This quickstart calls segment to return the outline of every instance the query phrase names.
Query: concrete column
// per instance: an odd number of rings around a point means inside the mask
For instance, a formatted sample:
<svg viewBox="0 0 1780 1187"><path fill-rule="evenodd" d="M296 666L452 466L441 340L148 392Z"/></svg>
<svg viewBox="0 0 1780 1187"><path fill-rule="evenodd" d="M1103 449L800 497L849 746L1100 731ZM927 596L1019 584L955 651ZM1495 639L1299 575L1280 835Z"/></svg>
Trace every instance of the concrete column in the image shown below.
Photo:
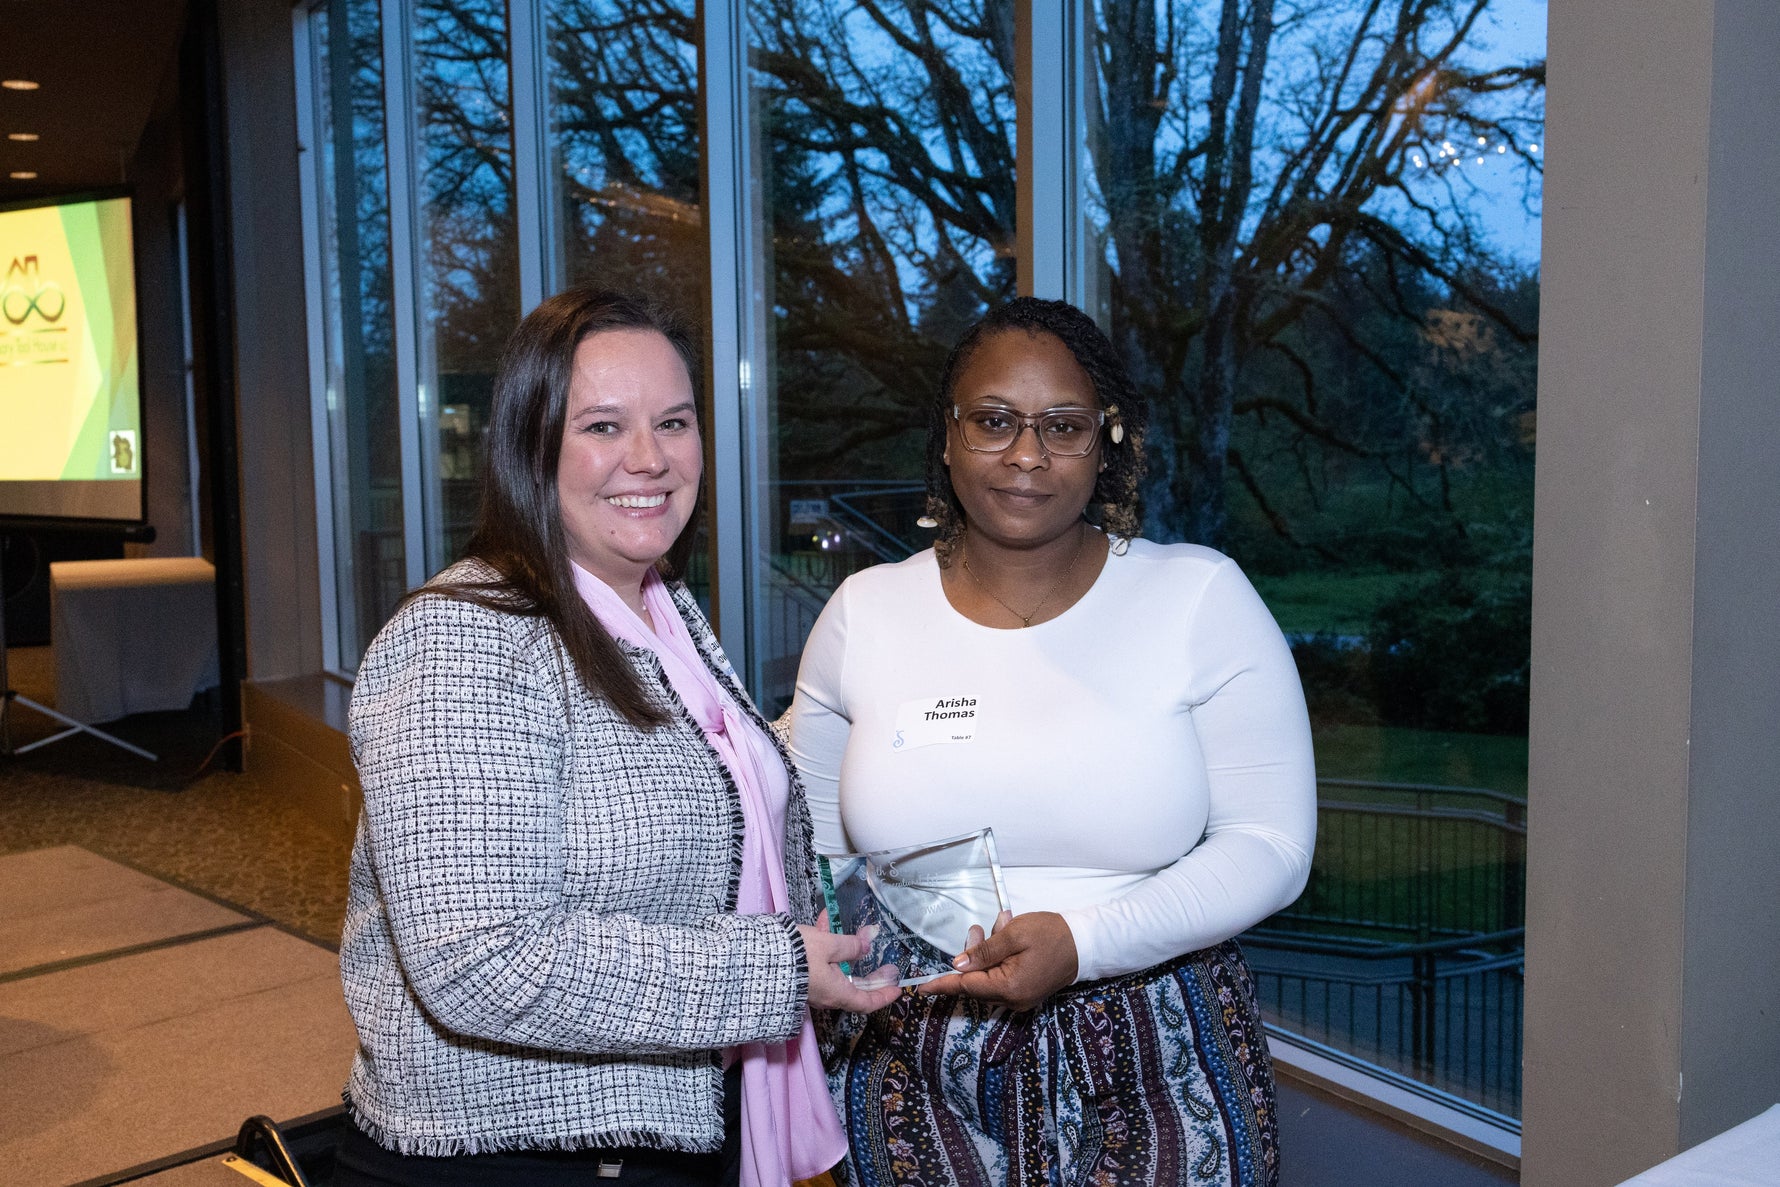
<svg viewBox="0 0 1780 1187"><path fill-rule="evenodd" d="M219 0L217 7L223 46L235 292L236 378L239 401L239 456L248 628L248 676L256 681L320 672L322 663L308 352L297 157L294 63L289 5L256 0Z"/></svg>
<svg viewBox="0 0 1780 1187"><path fill-rule="evenodd" d="M1568 0L1551 8L1534 605L1523 1175L1527 1187L1613 1184L1780 1101L1780 456L1780 251L1775 248L1780 119L1770 85L1780 61L1780 9L1768 0Z"/></svg>

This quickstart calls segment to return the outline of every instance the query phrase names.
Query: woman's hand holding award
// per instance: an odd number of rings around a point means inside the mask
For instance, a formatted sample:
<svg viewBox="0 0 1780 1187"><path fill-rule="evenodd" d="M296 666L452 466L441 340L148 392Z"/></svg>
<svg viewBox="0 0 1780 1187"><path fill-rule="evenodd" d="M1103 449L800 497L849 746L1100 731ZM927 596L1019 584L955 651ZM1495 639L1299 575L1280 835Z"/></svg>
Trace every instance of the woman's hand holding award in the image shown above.
<svg viewBox="0 0 1780 1187"><path fill-rule="evenodd" d="M827 855L819 859L831 928L859 934L870 942L869 952L848 967L856 984L914 986L954 973L954 959L992 930L1009 905L991 829L916 845L861 854Z"/></svg>

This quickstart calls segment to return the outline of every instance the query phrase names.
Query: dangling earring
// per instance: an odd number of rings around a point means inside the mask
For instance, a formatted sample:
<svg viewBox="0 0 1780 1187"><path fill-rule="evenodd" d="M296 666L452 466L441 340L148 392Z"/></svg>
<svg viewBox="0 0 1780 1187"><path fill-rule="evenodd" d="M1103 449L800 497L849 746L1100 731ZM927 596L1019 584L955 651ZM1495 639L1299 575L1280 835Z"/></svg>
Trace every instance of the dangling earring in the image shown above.
<svg viewBox="0 0 1780 1187"><path fill-rule="evenodd" d="M917 526L921 528L930 530L935 529L939 526L938 520L930 515L923 514L915 521Z"/></svg>
<svg viewBox="0 0 1780 1187"><path fill-rule="evenodd" d="M1112 443L1116 445L1122 443L1125 435L1117 404L1107 406L1106 413L1110 423L1109 436Z"/></svg>

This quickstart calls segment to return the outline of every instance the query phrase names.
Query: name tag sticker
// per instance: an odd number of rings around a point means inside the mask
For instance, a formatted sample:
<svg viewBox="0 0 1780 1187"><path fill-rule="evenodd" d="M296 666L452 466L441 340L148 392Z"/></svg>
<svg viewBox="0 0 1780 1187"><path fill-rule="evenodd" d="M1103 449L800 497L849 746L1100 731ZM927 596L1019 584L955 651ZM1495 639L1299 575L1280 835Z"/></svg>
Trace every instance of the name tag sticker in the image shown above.
<svg viewBox="0 0 1780 1187"><path fill-rule="evenodd" d="M951 695L904 701L898 709L892 749L904 750L939 744L967 743L974 740L978 719L978 698L970 695Z"/></svg>

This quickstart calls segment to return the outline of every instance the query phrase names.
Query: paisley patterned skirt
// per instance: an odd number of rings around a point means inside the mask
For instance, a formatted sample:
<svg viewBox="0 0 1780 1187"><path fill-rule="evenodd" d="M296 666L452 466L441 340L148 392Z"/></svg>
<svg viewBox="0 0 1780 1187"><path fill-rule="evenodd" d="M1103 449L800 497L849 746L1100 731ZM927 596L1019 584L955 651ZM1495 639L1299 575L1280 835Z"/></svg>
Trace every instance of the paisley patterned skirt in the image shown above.
<svg viewBox="0 0 1780 1187"><path fill-rule="evenodd" d="M1278 1180L1276 1090L1249 971L1233 940L1134 974L1070 987L1034 1011L1014 1013L966 998L904 995L893 1005L830 1037L829 1081L850 1137L850 1153L834 1177L861 1187L1145 1187L1180 1184L1274 1187Z"/></svg>

